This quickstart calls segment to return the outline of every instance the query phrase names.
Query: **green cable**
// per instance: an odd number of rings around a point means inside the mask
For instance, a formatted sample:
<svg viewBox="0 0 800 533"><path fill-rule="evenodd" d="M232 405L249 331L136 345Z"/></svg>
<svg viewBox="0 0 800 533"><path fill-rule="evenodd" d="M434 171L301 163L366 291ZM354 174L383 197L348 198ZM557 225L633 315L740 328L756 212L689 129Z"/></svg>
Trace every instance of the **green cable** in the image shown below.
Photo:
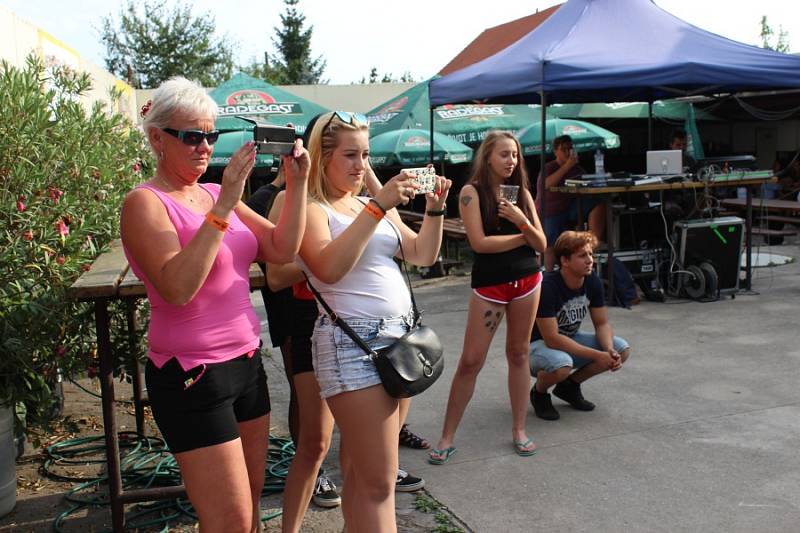
<svg viewBox="0 0 800 533"><path fill-rule="evenodd" d="M105 464L105 436L94 436L64 440L49 446L45 450L47 457L43 466L44 474L51 479L77 483L63 497L71 506L53 521L54 532L61 532L65 520L71 515L87 508L109 505L107 491L97 492L103 487L107 488L107 475L89 478L61 471L77 465ZM162 439L144 436L128 431L118 433L120 456L120 466L123 490L157 487L178 486L182 484L180 472L174 457ZM197 520L196 514L187 499L178 498L171 500L136 504L133 510L126 515L125 530L162 527L159 531L168 532L175 521L187 518ZM270 436L264 486L261 493L262 497L283 492L288 469L295 452L295 447L291 439ZM282 512L278 511L262 517L262 523L280 516Z"/></svg>

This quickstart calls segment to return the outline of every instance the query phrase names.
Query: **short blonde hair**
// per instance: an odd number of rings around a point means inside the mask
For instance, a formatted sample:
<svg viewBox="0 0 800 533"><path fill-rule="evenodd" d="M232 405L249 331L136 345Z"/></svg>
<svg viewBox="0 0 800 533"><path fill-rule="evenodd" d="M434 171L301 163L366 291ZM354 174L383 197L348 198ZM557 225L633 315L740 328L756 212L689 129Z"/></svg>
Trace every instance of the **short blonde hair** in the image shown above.
<svg viewBox="0 0 800 533"><path fill-rule="evenodd" d="M216 118L218 106L203 87L198 84L183 77L178 76L170 79L160 85L152 95L151 104L144 118L143 127L149 140L150 131L154 128L163 129L168 127L172 118L178 113L195 114L209 117L213 122Z"/></svg>
<svg viewBox="0 0 800 533"><path fill-rule="evenodd" d="M316 201L328 204L330 193L324 168L339 143L338 133L342 131L363 131L368 132L368 125L360 122L354 117L350 123L345 122L340 119L336 112L330 112L319 116L310 134L307 148L311 159L310 164L308 190L309 196ZM361 186L363 188L363 178Z"/></svg>
<svg viewBox="0 0 800 533"><path fill-rule="evenodd" d="M562 257L568 258L574 253L588 245L594 250L598 243L597 237L591 231L570 231L563 231L557 239L553 247L556 264L560 266Z"/></svg>

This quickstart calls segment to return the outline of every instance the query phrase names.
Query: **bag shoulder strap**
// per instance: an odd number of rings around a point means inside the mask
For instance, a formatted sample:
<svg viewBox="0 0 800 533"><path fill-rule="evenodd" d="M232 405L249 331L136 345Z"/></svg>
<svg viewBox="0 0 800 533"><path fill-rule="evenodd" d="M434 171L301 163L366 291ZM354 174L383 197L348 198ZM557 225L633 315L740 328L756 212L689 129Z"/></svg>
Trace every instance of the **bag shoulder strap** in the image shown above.
<svg viewBox="0 0 800 533"><path fill-rule="evenodd" d="M327 303L311 282L309 277L304 270L302 272L309 288L315 297L332 321L346 333L353 341L358 346L368 355L374 358L377 354L367 344L344 320L340 318L332 308ZM418 309L414 296L408 272L405 266L405 261L401 237L399 233L392 223L387 221L397 237L401 253L402 262L401 269L405 275L412 304L414 326L417 326L421 318L421 314ZM358 201L365 205L365 203L357 198Z"/></svg>
<svg viewBox="0 0 800 533"><path fill-rule="evenodd" d="M416 303L410 279L406 265L401 237L395 226L392 222L387 220L387 222L397 237L401 255L401 263L400 267L405 276L411 300L413 313L413 322L414 326L418 325L421 319L421 314ZM366 203L359 198L355 198L361 203L366 206Z"/></svg>
<svg viewBox="0 0 800 533"><path fill-rule="evenodd" d="M358 334L342 319L334 311L327 303L322 296L313 285L305 271L302 271L308 286L317 300L322 306L332 321L346 333L353 341L357 345L368 355L375 356L376 354Z"/></svg>

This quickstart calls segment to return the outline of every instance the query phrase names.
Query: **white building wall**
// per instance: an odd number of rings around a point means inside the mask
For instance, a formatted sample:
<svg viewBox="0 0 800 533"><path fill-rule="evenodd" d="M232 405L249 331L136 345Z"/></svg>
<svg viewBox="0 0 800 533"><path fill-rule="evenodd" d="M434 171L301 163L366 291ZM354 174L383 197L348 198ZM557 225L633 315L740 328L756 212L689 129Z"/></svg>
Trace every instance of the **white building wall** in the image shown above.
<svg viewBox="0 0 800 533"><path fill-rule="evenodd" d="M114 110L129 117L135 121L137 117L136 96L133 88L99 66L81 57L78 52L45 31L17 16L7 8L0 6L0 58L19 68L23 68L27 57L32 51L42 57L46 65L51 64L66 65L81 72L89 73L92 81L92 88L82 99L88 110L97 100L110 105L110 88L116 88L122 95L116 104Z"/></svg>

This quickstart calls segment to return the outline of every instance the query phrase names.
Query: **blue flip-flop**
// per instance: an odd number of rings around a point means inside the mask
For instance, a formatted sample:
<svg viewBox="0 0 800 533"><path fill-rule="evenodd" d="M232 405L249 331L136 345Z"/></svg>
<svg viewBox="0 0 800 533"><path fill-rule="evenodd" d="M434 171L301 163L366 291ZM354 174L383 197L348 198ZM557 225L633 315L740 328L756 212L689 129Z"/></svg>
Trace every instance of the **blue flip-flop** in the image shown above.
<svg viewBox="0 0 800 533"><path fill-rule="evenodd" d="M520 456L525 457L531 456L537 454L537 449L526 449L533 443L533 439L529 437L526 441L514 441L513 443L515 452Z"/></svg>
<svg viewBox="0 0 800 533"><path fill-rule="evenodd" d="M441 450L433 448L429 454L428 461L431 464L438 465L442 465L446 463L450 458L450 457L456 453L456 447L451 446ZM440 457L434 457L434 455L438 456Z"/></svg>

